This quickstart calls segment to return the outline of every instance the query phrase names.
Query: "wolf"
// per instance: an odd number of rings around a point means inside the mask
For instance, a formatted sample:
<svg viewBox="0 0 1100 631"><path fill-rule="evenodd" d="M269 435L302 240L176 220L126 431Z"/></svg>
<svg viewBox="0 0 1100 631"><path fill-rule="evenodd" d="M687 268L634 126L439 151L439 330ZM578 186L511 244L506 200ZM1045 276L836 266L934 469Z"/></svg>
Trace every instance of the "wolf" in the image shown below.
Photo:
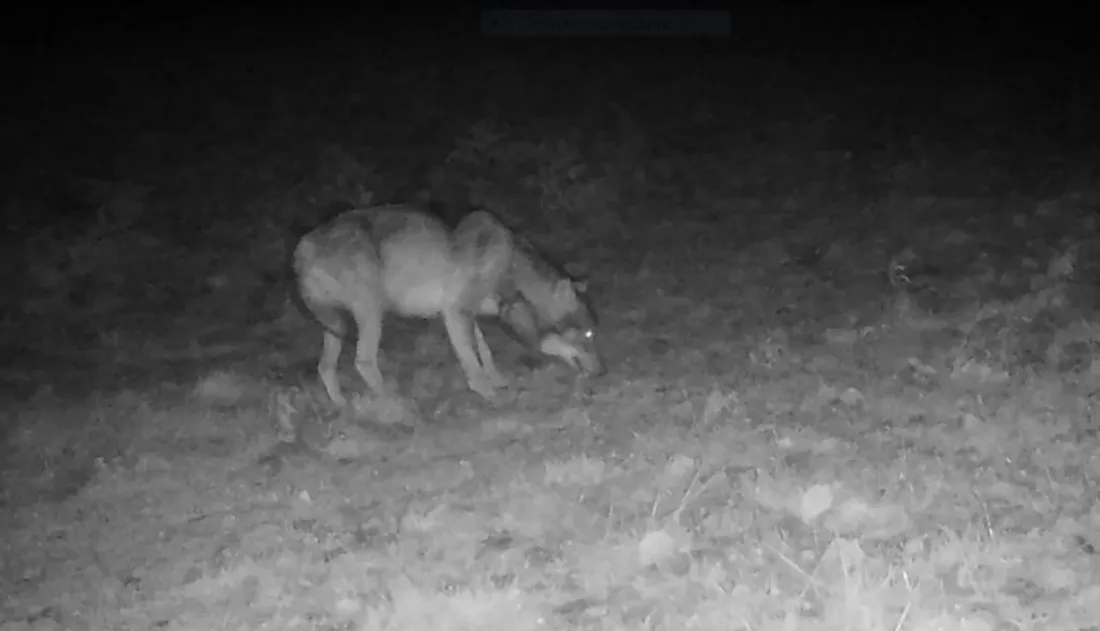
<svg viewBox="0 0 1100 631"><path fill-rule="evenodd" d="M316 370L331 401L340 408L346 405L336 372L350 318L356 327L355 369L375 396L389 395L377 362L385 315L419 318L441 318L470 390L488 400L509 383L498 370L477 319L481 316L495 317L521 341L545 355L556 357L585 374L598 375L606 372L595 345L595 319L583 295L586 287L545 261L528 242L487 210L477 210L463 217L453 230L427 208L412 204L392 204L345 211L302 237L292 252L293 269L301 302L324 329L322 351Z"/></svg>

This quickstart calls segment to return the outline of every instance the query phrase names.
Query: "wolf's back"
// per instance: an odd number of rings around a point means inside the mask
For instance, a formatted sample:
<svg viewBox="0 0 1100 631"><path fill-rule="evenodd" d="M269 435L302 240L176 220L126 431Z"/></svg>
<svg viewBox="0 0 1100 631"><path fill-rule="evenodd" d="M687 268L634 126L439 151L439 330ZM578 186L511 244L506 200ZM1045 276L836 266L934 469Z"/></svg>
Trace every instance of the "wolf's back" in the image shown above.
<svg viewBox="0 0 1100 631"><path fill-rule="evenodd" d="M346 308L357 301L368 299L382 301L384 309L406 316L433 317L444 307L466 300L479 303L495 282L495 277L479 283L484 274L491 274L506 261L507 235L499 233L488 223L465 224L467 229L452 233L440 219L415 205L389 205L349 211L316 229L301 240L295 255L295 270L302 286L303 299L311 307Z"/></svg>

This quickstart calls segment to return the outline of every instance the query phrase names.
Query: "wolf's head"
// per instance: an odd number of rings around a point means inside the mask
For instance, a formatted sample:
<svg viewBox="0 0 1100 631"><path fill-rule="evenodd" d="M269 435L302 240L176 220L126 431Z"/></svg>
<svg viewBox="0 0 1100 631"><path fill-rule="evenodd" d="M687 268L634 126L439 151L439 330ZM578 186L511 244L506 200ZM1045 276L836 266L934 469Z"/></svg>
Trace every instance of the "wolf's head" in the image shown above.
<svg viewBox="0 0 1100 631"><path fill-rule="evenodd" d="M597 376L605 374L606 370L595 347L594 331L590 329L579 329L572 328L557 332L549 332L542 336L539 345L539 349L543 354L561 359L577 370L588 376Z"/></svg>
<svg viewBox="0 0 1100 631"><path fill-rule="evenodd" d="M600 375L606 372L597 347L595 317L585 298L587 282L564 278L555 283L552 294L559 316L549 329L540 338L539 350L546 355L560 358L571 366L588 375Z"/></svg>
<svg viewBox="0 0 1100 631"><path fill-rule="evenodd" d="M538 302L522 299L511 302L500 310L501 318L523 341L543 354L560 359L575 369L589 376L598 376L606 372L597 347L594 316L583 296L585 286L584 282L564 278L555 281L549 292L544 293Z"/></svg>

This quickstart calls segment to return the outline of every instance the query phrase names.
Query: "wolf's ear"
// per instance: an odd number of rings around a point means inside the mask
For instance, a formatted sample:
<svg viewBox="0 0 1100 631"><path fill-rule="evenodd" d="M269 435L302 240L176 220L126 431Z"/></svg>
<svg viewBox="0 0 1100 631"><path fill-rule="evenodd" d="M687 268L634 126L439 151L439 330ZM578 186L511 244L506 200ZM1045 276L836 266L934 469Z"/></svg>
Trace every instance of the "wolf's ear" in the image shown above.
<svg viewBox="0 0 1100 631"><path fill-rule="evenodd" d="M576 299L577 292L572 279L565 278L556 282L554 286L553 293L555 300L567 302Z"/></svg>
<svg viewBox="0 0 1100 631"><path fill-rule="evenodd" d="M572 287L575 293L582 294L588 291L588 266L580 263L567 263L564 267L565 272L571 280Z"/></svg>
<svg viewBox="0 0 1100 631"><path fill-rule="evenodd" d="M563 271L570 277L574 279L584 279L588 277L589 273L589 267L586 263L573 261L574 262L568 262L563 264Z"/></svg>

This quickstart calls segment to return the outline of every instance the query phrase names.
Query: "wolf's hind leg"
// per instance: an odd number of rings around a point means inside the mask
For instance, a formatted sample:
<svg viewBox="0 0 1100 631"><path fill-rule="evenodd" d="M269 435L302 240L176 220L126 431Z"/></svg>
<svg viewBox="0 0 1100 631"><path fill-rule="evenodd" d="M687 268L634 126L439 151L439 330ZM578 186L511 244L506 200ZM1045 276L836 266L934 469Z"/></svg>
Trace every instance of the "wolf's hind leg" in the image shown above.
<svg viewBox="0 0 1100 631"><path fill-rule="evenodd" d="M355 366L358 373L372 392L377 397L385 397L388 393L378 363L378 356L382 332L383 316L382 310L377 304L362 305L356 311L355 318L358 329L358 339L356 347Z"/></svg>
<svg viewBox="0 0 1100 631"><path fill-rule="evenodd" d="M323 346L321 356L317 368L319 378L333 404L339 408L345 407L347 401L342 394L338 373L338 367L342 346L342 340L340 336L326 329L323 336Z"/></svg>

